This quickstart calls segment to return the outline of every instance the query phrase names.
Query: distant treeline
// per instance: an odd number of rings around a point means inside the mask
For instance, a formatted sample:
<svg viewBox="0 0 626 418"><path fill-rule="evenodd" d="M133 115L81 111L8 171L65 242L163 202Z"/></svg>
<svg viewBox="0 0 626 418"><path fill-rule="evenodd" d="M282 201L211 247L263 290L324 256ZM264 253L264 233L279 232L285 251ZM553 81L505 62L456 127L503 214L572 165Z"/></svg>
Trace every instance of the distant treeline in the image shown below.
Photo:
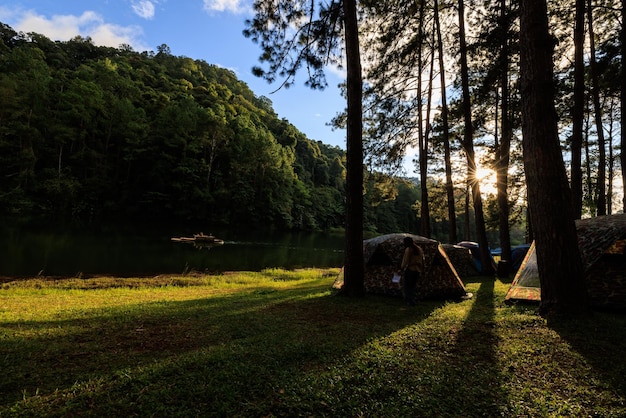
<svg viewBox="0 0 626 418"><path fill-rule="evenodd" d="M126 45L116 48L94 46L90 39L78 37L66 42L53 41L41 35L18 33L0 22L0 212L5 216L87 222L113 219L203 223L211 225L261 226L288 229L316 230L340 227L344 224L345 151L308 138L292 124L276 115L268 98L256 96L233 72L202 61L172 55L167 45L161 45L156 52L136 52ZM366 229L381 231L415 231L418 221L414 207L419 193L412 182L370 176L366 189Z"/></svg>

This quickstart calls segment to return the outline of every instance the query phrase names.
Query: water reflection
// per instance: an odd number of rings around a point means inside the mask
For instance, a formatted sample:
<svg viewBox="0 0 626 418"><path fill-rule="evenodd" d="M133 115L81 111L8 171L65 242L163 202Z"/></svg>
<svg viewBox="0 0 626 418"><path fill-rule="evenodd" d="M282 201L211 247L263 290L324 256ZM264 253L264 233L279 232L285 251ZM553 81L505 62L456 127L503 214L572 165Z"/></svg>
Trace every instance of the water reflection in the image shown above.
<svg viewBox="0 0 626 418"><path fill-rule="evenodd" d="M212 248L224 245L224 242L216 243L210 243L198 241L193 241L189 242L183 242L183 244L191 245L195 248L200 250L204 249L209 250Z"/></svg>
<svg viewBox="0 0 626 418"><path fill-rule="evenodd" d="M193 271L259 270L272 267L294 268L311 267L337 267L343 264L343 236L318 233L262 233L223 231L215 231L215 236L225 239L223 245L208 245L199 242L183 243L170 241L172 236L194 236L191 232L139 227L129 228L101 227L88 230L41 228L34 229L11 227L0 227L0 276L31 276L39 274L69 276L84 274L108 274L121 276L140 275L177 274Z"/></svg>

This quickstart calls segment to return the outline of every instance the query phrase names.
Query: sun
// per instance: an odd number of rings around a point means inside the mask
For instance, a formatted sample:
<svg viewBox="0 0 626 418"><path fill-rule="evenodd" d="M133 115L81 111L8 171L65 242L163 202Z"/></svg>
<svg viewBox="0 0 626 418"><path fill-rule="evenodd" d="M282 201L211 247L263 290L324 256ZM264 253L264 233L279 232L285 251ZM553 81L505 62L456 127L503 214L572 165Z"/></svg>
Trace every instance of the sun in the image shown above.
<svg viewBox="0 0 626 418"><path fill-rule="evenodd" d="M485 167L478 167L476 171L476 179L478 180L480 187L482 195L497 195L497 177L496 172L492 169Z"/></svg>

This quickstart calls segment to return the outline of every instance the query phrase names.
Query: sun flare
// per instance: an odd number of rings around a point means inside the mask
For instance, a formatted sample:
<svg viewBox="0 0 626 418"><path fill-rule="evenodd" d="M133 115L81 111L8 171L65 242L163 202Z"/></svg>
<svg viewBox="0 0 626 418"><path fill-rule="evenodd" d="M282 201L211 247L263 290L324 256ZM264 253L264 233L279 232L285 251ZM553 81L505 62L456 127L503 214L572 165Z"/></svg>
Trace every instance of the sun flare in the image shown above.
<svg viewBox="0 0 626 418"><path fill-rule="evenodd" d="M493 194L493 195L497 194L497 179L496 172L492 169L484 167L478 167L476 173L476 178L479 183L482 194L488 195Z"/></svg>

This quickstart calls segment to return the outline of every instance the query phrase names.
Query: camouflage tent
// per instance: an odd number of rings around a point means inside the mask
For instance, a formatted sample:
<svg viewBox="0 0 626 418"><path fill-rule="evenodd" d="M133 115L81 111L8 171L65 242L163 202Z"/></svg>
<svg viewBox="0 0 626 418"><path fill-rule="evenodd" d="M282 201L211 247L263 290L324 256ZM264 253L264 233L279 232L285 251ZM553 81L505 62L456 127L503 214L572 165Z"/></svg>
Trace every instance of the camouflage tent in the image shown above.
<svg viewBox="0 0 626 418"><path fill-rule="evenodd" d="M585 281L591 305L595 307L618 309L626 309L626 214L619 214L580 220L576 221L579 248L581 253L585 275ZM530 248L505 298L506 301L524 300L529 301L539 301L541 296L534 242Z"/></svg>
<svg viewBox="0 0 626 418"><path fill-rule="evenodd" d="M442 244L443 247L458 275L463 278L480 275L475 265L471 251L467 248L462 246L451 244Z"/></svg>
<svg viewBox="0 0 626 418"><path fill-rule="evenodd" d="M388 234L364 241L364 282L366 292L402 296L401 283L393 283L392 279L394 274L400 267L404 250L403 239L407 236L412 237L416 244L423 249L425 257L425 273L417 283L417 298L422 299L451 299L467 297L467 293L463 284L439 242L419 236L406 234Z"/></svg>

